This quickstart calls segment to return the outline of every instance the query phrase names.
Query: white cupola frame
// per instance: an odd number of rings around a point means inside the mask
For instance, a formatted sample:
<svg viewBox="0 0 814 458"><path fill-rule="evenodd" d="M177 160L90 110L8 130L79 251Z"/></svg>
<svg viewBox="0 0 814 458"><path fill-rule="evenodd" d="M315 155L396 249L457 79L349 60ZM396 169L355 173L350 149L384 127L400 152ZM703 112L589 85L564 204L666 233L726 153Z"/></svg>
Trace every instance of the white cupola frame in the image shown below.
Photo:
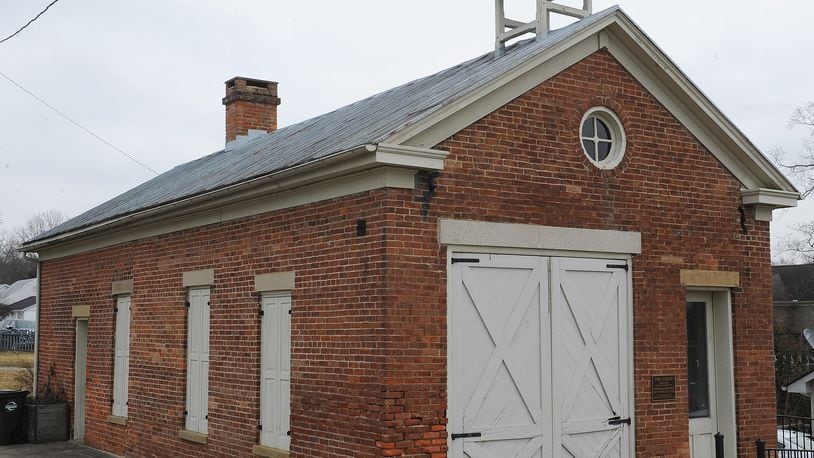
<svg viewBox="0 0 814 458"><path fill-rule="evenodd" d="M535 33L538 40L543 39L550 31L550 12L581 19L592 14L592 0L583 0L583 5L581 9L546 0L537 0L536 19L528 23L507 18L505 12L504 0L496 0L496 37L495 46L498 54L504 50L506 42L527 33Z"/></svg>

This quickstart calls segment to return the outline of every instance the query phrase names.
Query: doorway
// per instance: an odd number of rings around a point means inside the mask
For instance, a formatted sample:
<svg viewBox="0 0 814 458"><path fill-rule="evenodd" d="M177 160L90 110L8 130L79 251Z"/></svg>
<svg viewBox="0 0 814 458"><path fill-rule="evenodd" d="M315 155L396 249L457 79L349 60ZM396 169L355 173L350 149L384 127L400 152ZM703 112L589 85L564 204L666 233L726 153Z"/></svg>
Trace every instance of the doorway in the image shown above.
<svg viewBox="0 0 814 458"><path fill-rule="evenodd" d="M690 449L692 458L715 458L715 435L719 433L723 435L724 449L724 456L728 458L736 456L736 443L732 327L731 305L729 291L724 289L717 291L691 291L687 293L686 307L687 315L687 383Z"/></svg>
<svg viewBox="0 0 814 458"><path fill-rule="evenodd" d="M714 436L718 431L717 422L716 381L715 366L714 327L711 296L704 294L693 298L686 303L687 323L688 387L688 405L691 451L693 458L713 458L715 454Z"/></svg>
<svg viewBox="0 0 814 458"><path fill-rule="evenodd" d="M73 439L77 441L84 441L85 429L85 403L86 381L87 355L88 319L76 319L76 326L75 355L75 380L73 434Z"/></svg>
<svg viewBox="0 0 814 458"><path fill-rule="evenodd" d="M632 436L629 321L631 308L628 292L628 265L626 260L593 259L471 253L452 253L449 282L450 361L449 382L450 398L450 458L465 458L504 456L597 456L623 458L633 456Z"/></svg>

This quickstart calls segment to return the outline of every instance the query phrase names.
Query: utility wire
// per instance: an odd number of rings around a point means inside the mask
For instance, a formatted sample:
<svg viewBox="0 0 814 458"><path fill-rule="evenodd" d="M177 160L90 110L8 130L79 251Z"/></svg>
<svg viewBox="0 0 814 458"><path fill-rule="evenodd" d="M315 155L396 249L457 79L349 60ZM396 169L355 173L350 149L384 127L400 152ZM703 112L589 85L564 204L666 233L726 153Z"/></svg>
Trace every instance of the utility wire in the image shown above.
<svg viewBox="0 0 814 458"><path fill-rule="evenodd" d="M30 20L24 25L12 34L9 36L0 40L0 44L1 44L17 35L34 22L42 15L52 6L60 0L54 0L49 4L39 13L32 19Z"/></svg>
<svg viewBox="0 0 814 458"><path fill-rule="evenodd" d="M134 162L140 165L156 175L160 175L155 170L138 160L134 157L109 142L93 132L85 126L74 120L28 90L5 74L0 71L1 76L38 101L62 117L78 127L96 139L125 156ZM39 13L16 31L7 37L0 40L0 44L4 43L17 35L42 16L48 9L60 0L53 0Z"/></svg>
<svg viewBox="0 0 814 458"><path fill-rule="evenodd" d="M0 70L0 76L1 76L38 101L59 115L109 147L120 153L151 172L156 175L159 175L159 173L129 154L109 142L93 132L89 129L60 111L42 99L37 96L2 72Z"/></svg>

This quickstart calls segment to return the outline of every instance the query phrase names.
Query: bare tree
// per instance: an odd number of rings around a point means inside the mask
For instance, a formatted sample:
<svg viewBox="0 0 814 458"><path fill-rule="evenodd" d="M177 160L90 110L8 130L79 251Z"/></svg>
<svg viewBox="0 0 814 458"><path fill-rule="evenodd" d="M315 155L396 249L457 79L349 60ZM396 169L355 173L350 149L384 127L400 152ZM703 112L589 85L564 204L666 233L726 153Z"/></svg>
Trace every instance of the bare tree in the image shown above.
<svg viewBox="0 0 814 458"><path fill-rule="evenodd" d="M66 215L62 212L55 209L35 214L28 218L24 224L9 231L0 230L0 284L9 284L21 279L30 278L36 276L36 256L32 254L24 255L17 251L20 245L42 233L60 224L66 220Z"/></svg>
<svg viewBox="0 0 814 458"><path fill-rule="evenodd" d="M802 186L802 194L804 198L814 193L814 102L810 102L795 109L789 121L789 128L802 127L809 130L810 137L803 142L802 149L796 160L786 161L781 151L776 156L776 161L783 168ZM807 262L814 262L814 221L793 226L795 234L779 242L778 247L781 252L782 259L795 258L801 259Z"/></svg>
<svg viewBox="0 0 814 458"><path fill-rule="evenodd" d="M8 234L3 231L0 234L0 284L10 284L18 280L32 277L36 275L36 265L30 261L21 256Z"/></svg>
<svg viewBox="0 0 814 458"><path fill-rule="evenodd" d="M25 223L11 231L11 239L18 246L31 239L57 226L66 220L66 215L61 210L48 210L33 215L26 219Z"/></svg>
<svg viewBox="0 0 814 458"><path fill-rule="evenodd" d="M802 127L809 129L811 138L805 140L800 154L798 160L791 162L787 162L780 156L779 161L780 165L796 178L803 187L803 197L809 196L814 190L814 102L810 102L802 106L796 108L793 113L789 122L789 128Z"/></svg>
<svg viewBox="0 0 814 458"><path fill-rule="evenodd" d="M807 263L814 263L814 221L799 224L792 227L796 234L788 237L779 242L779 247L783 252L792 254L792 258L798 258Z"/></svg>

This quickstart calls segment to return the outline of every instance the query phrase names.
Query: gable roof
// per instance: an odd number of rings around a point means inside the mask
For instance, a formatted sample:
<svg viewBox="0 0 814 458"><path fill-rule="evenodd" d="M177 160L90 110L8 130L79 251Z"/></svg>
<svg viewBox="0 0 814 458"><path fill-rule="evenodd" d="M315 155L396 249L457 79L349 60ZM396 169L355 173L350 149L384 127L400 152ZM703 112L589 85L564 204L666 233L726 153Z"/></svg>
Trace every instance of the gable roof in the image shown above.
<svg viewBox="0 0 814 458"><path fill-rule="evenodd" d="M807 395L811 393L814 388L810 385L814 380L814 368L801 375L791 382L785 387L786 391L793 393L805 394Z"/></svg>
<svg viewBox="0 0 814 458"><path fill-rule="evenodd" d="M772 282L773 300L775 303L780 302L814 302L814 264L803 264L801 265L784 265L772 267Z"/></svg>
<svg viewBox="0 0 814 458"><path fill-rule="evenodd" d="M18 311L26 309L32 306L36 305L36 297L32 296L20 300L11 304L8 306L11 311Z"/></svg>
<svg viewBox="0 0 814 458"><path fill-rule="evenodd" d="M689 127L751 192L749 203L769 203L776 206L789 206L799 195L794 187L703 95L618 7L611 7L553 32L539 40L531 39L516 43L501 54L491 52L427 77L419 79L328 113L256 138L232 149L226 149L179 166L26 242L21 249L31 251L103 231L126 218L148 218L152 214L222 192L229 192L233 187L343 155L364 147L373 152L378 145L400 145L408 147L430 148L472 122L572 64L561 56L583 58L599 49L608 48L626 67L642 66L640 77L673 84L662 91L661 86L648 88L658 96L680 93L671 112L681 112L691 105L692 114L678 119L686 124L697 118L703 118L699 127Z"/></svg>
<svg viewBox="0 0 814 458"><path fill-rule="evenodd" d="M0 293L0 304L12 304L29 297L36 297L37 281L36 277L17 281L1 292Z"/></svg>

